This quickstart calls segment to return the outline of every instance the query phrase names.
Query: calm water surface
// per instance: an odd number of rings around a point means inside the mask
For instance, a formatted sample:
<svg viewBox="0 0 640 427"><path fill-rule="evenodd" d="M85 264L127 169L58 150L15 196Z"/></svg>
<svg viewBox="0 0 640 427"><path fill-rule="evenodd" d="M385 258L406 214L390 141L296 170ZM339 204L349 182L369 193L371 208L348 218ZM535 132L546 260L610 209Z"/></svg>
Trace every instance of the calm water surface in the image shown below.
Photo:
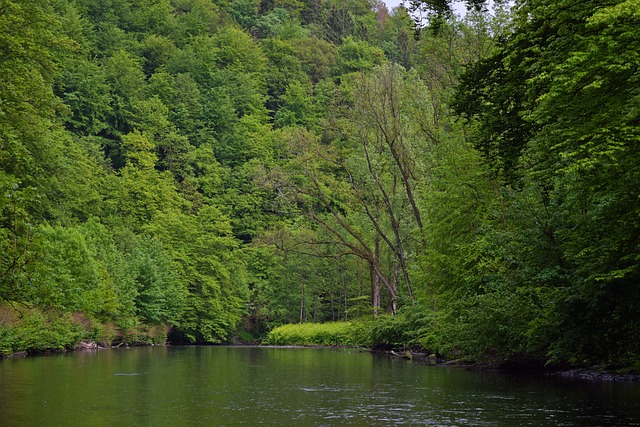
<svg viewBox="0 0 640 427"><path fill-rule="evenodd" d="M640 426L640 385L507 375L502 373L468 371L460 368L430 367L352 350L259 348L247 347L148 347L140 348L77 352L52 356L0 361L0 426L221 426L230 425L326 426L341 425L364 426L380 425L471 426Z"/></svg>

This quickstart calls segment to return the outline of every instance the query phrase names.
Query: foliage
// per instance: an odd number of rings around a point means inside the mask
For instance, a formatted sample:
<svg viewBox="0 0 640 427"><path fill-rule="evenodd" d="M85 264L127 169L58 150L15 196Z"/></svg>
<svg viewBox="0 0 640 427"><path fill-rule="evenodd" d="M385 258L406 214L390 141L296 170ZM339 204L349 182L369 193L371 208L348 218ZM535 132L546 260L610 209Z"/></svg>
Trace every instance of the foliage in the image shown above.
<svg viewBox="0 0 640 427"><path fill-rule="evenodd" d="M513 252L502 279L516 287L525 286L532 295L547 295L529 321L534 327L531 335L540 338L553 362L588 363L603 361L616 365L637 357L637 322L631 312L639 303L634 284L637 280L636 238L638 234L637 209L630 202L637 196L634 189L637 141L637 65L636 49L616 49L615 45L635 46L639 38L629 29L639 21L634 2L622 1L605 4L593 1L584 3L529 1L518 5L514 31L495 54L471 68L458 91L459 108L477 121L476 144L494 168L498 165L501 177L519 189L509 195L508 204L522 211L507 218L512 227L506 235L521 240L528 253ZM552 310L542 309L548 303Z"/></svg>
<svg viewBox="0 0 640 427"><path fill-rule="evenodd" d="M367 327L373 347L381 349L416 348L422 348L432 352L440 352L441 346L437 320L437 315L431 310L421 305L415 304L416 305L406 306L401 309L396 316L381 316L368 323Z"/></svg>
<svg viewBox="0 0 640 427"><path fill-rule="evenodd" d="M314 346L352 346L367 345L366 341L362 342L362 336L358 332L357 327L357 323L345 322L334 322L330 323L317 323L289 324L277 327L270 331L264 343L271 345L291 345Z"/></svg>
<svg viewBox="0 0 640 427"><path fill-rule="evenodd" d="M98 343L100 345L107 346L123 343L129 345L152 344L165 344L168 330L163 326L153 325L140 325L124 330L117 329L113 324L97 322L78 312L74 313L67 313L54 309L45 310L22 307L12 307L3 303L0 307L0 356L10 356L15 353L26 350L37 353L48 351L61 351L75 349L81 341L86 340Z"/></svg>
<svg viewBox="0 0 640 427"><path fill-rule="evenodd" d="M55 312L42 312L35 310L31 310L14 324L2 324L3 331L1 348L4 355L10 354L19 350L26 349L33 351L41 351L53 349L60 350L67 348L73 348L82 337L82 326L76 323L70 315L60 316Z"/></svg>
<svg viewBox="0 0 640 427"><path fill-rule="evenodd" d="M497 361L530 357L554 363L635 366L640 355L638 221L639 20L637 0L587 1L521 0L487 14L485 0L466 1L471 12L462 20L452 16L449 0L409 2L428 14L416 38L409 13L402 7L391 13L381 3L364 0L222 0L55 0L0 0L0 247L1 351L71 347L80 338L108 343L163 342L168 331L176 342L226 342L239 336L262 337L275 327L295 323L352 321L329 332L288 334L308 343L421 347L445 356Z"/></svg>

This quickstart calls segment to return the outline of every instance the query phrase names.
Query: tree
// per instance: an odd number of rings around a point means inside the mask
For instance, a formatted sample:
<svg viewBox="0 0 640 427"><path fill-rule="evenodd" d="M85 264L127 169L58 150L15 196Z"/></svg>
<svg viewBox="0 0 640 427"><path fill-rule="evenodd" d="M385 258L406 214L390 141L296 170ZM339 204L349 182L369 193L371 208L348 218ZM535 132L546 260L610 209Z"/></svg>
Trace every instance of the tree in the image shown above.
<svg viewBox="0 0 640 427"><path fill-rule="evenodd" d="M365 42L356 40L351 37L347 37L343 42L338 49L338 55L336 65L333 71L334 76L340 76L349 73L372 70L374 66L379 65L384 61L384 54L382 50Z"/></svg>
<svg viewBox="0 0 640 427"><path fill-rule="evenodd" d="M423 220L415 193L417 189L417 178L420 174L420 167L417 158L427 150L423 137L432 137L431 143L439 142L435 133L422 134L418 129L426 130L433 128L424 118L428 115L424 89L416 77L405 76L398 66L384 66L375 70L371 76L362 75L352 84L354 107L347 115L348 123L356 124L354 128L347 128L347 135L360 145L357 150L362 154L349 166L349 170L357 171L356 164L366 164L366 173L348 173L350 184L367 215L381 238L393 253L398 262L409 297L413 299L407 263L408 255L406 247L417 242L409 242L411 234L418 234L418 244L422 243ZM413 116L416 122L407 121L407 117L421 111L425 116ZM413 224L407 223L411 217Z"/></svg>
<svg viewBox="0 0 640 427"><path fill-rule="evenodd" d="M385 55L391 62L400 64L407 69L409 69L421 62L416 61L417 47L417 43L411 23L412 22L407 10L403 8L398 8L394 14L389 16L388 11L382 12L378 12L378 26L381 33L381 46L385 53Z"/></svg>
<svg viewBox="0 0 640 427"><path fill-rule="evenodd" d="M570 343L572 351L596 353L596 357L629 358L638 356L636 323L631 313L640 301L640 295L634 285L640 273L637 252L637 243L640 232L635 184L638 178L638 107L640 99L637 89L640 39L632 29L640 23L638 1L618 1L608 4L597 2L576 6L568 4L554 5L557 12L546 31L558 33L569 28L570 34L564 39L550 40L537 61L545 78L533 78L533 82L545 89L539 95L528 119L540 126L540 131L532 138L530 151L535 179L552 188L551 201L562 214L556 228L566 259L576 274L570 294L576 297L575 303L560 303L561 309L569 314L564 323L567 329L580 337L599 329L599 341L589 351L576 342ZM543 19L548 16L542 2L532 10ZM601 330L598 323L610 313L614 313ZM551 50L556 50L560 56L551 56Z"/></svg>
<svg viewBox="0 0 640 427"><path fill-rule="evenodd" d="M27 4L5 0L0 8L0 49L2 56L0 63L0 100L0 202L0 234L2 255L0 259L0 295L7 300L29 301L29 269L34 256L36 235L43 230L39 225L47 221L73 221L75 215L96 213L96 187L91 175L97 172L84 150L78 146L77 142L68 136L56 120L56 112L65 109L52 90L60 64L60 59L71 51L72 42L60 30L61 23L47 2L34 1ZM80 183L72 182L76 178L82 178Z"/></svg>
<svg viewBox="0 0 640 427"><path fill-rule="evenodd" d="M500 153L504 176L519 176L513 201L532 203L530 222L534 227L521 228L537 234L528 245L534 249L517 257L509 273L516 276L535 266L546 275L523 274L545 297L553 309L540 315L531 334L546 342L553 360L633 360L637 355L637 324L631 315L639 296L634 285L638 275L637 240L639 230L632 183L637 179L637 86L639 58L637 54L638 36L630 29L638 23L637 1L597 2L551 2L540 0L519 4L514 30L492 57L471 68L458 92L461 106L468 93L478 93L480 102L468 104L468 112L478 120L479 129L490 129L480 147L486 153ZM524 226L528 220L521 218L518 226Z"/></svg>
<svg viewBox="0 0 640 427"><path fill-rule="evenodd" d="M178 330L189 342L223 342L229 339L245 311L247 296L244 268L242 261L237 255L238 242L232 235L229 219L214 207L205 207L194 216L171 212L164 213L145 227L145 232L151 235L164 244L172 258L177 263L176 270L181 289L186 291L186 304L184 313L180 320Z"/></svg>
<svg viewBox="0 0 640 427"><path fill-rule="evenodd" d="M428 18L440 20L444 18L451 17L453 10L452 4L454 0L409 0L409 10L413 12L418 12L425 13ZM488 2L487 0L465 0L468 9L473 9L477 11L483 10ZM498 3L502 3L499 0Z"/></svg>
<svg viewBox="0 0 640 427"><path fill-rule="evenodd" d="M220 11L220 6L215 2L204 0L179 0L171 2L174 6L174 13L176 17L177 30L174 36L177 44L181 46L188 43L192 37L205 34L212 34L225 24L226 22L223 18L224 13Z"/></svg>
<svg viewBox="0 0 640 427"><path fill-rule="evenodd" d="M314 223L322 229L327 238L324 243L339 251L337 256L353 255L368 263L374 283L383 283L388 292L391 312L396 311L397 291L393 281L384 267L380 252L377 249L375 233L372 235L362 224L355 221L356 215L351 215L353 208L360 209L352 204L354 192L343 175L344 171L340 161L341 154L333 147L320 144L316 136L300 129L291 129L286 135L291 157L285 169L274 168L269 174L267 184L273 187L284 197L289 198L289 202L294 204Z"/></svg>
<svg viewBox="0 0 640 427"><path fill-rule="evenodd" d="M296 43L287 42L274 38L263 40L261 46L268 60L266 72L269 76L267 83L267 92L269 96L267 103L267 108L275 115L283 102L282 97L291 85L299 85L306 84L309 78L302 69L302 65L295 53L295 47Z"/></svg>
<svg viewBox="0 0 640 427"><path fill-rule="evenodd" d="M317 114L312 95L310 85L305 85L296 82L288 86L285 92L281 97L282 105L278 110L276 114L274 123L276 127L298 126L304 126L308 128L313 128L317 122Z"/></svg>

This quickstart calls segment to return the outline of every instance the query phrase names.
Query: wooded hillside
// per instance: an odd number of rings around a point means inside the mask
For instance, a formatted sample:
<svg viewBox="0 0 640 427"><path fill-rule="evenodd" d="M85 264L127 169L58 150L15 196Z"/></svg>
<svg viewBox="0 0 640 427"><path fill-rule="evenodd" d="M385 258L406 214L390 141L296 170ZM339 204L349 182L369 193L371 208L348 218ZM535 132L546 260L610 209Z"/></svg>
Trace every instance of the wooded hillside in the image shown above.
<svg viewBox="0 0 640 427"><path fill-rule="evenodd" d="M255 339L284 323L362 320L375 345L417 346L447 357L496 361L532 359L553 363L594 364L640 369L640 1L518 0L512 7L487 10L482 1L470 1L466 18L451 15L446 1L410 1L431 14L419 31L405 8L391 10L373 0L0 0L0 353L72 346L82 338L103 342L164 342L167 332L174 342L217 343Z"/></svg>

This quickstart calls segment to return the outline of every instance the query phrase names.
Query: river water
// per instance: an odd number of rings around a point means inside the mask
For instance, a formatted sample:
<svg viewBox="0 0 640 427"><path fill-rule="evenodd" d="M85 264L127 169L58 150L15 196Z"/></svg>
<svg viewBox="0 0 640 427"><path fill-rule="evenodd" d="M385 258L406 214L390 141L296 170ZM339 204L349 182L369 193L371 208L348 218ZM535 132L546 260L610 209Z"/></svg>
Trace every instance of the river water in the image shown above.
<svg viewBox="0 0 640 427"><path fill-rule="evenodd" d="M75 352L48 356L0 361L0 426L253 426L266 425L289 426L384 426L403 425L448 426L640 426L640 384L601 382L467 370L457 367L433 367L354 350L239 347L143 347L138 348Z"/></svg>

